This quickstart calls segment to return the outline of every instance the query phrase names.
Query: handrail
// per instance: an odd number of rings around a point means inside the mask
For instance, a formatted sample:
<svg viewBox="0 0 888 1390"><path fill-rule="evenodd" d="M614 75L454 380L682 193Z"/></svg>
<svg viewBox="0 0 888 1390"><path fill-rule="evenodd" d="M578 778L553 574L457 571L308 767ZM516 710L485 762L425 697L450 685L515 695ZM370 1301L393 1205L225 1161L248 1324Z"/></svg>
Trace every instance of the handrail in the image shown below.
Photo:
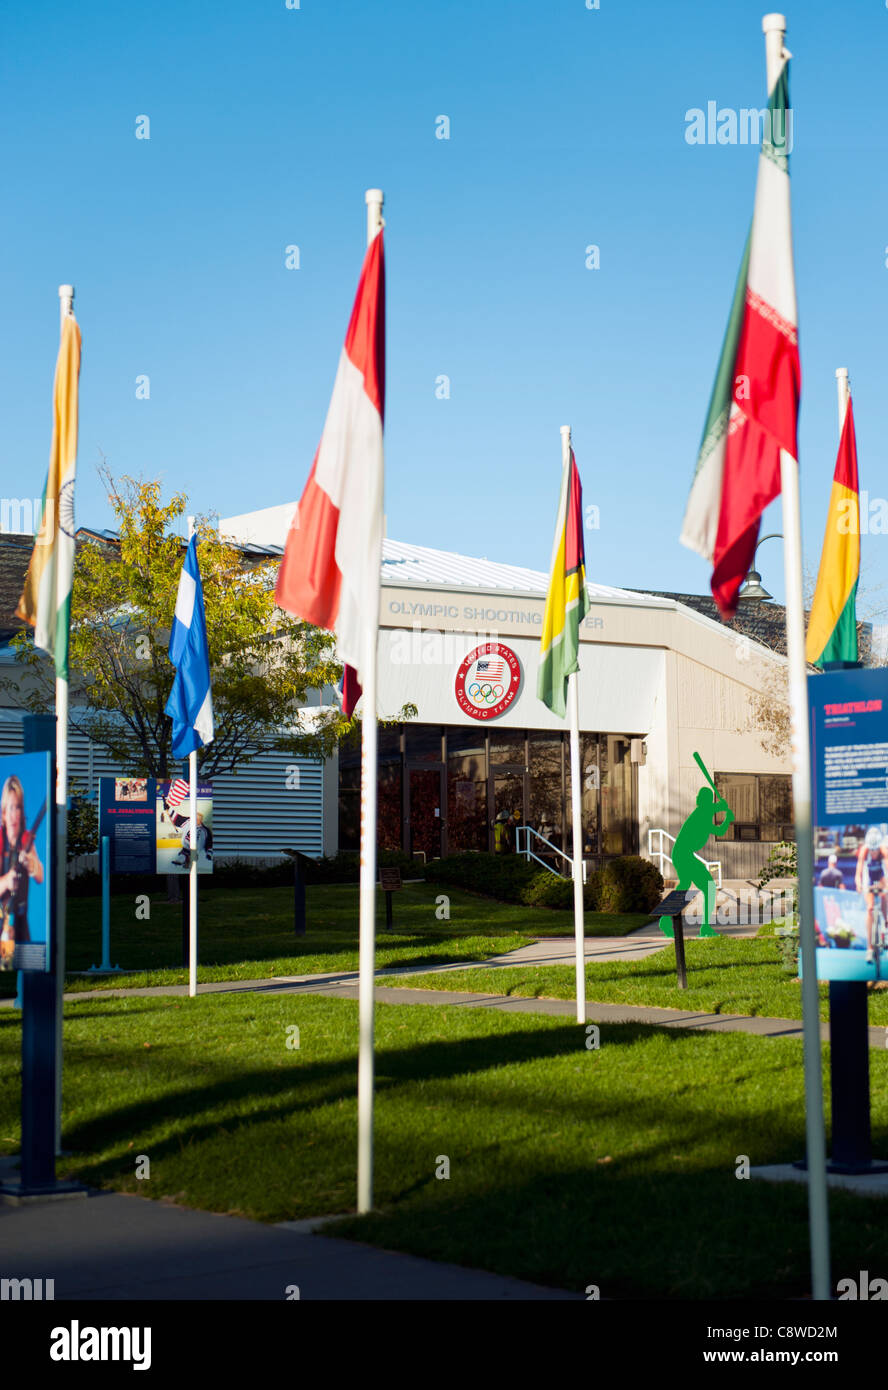
<svg viewBox="0 0 888 1390"><path fill-rule="evenodd" d="M573 859L558 847L535 830L530 825L516 826L516 852L525 855L528 861L532 858L547 870L560 877L572 877L573 871ZM550 851L564 859L570 866L570 874L561 874L530 848L530 835L547 846ZM585 885L587 879L587 865L583 859L582 864L582 880ZM527 844L522 848L521 839L522 831L527 834Z"/></svg>
<svg viewBox="0 0 888 1390"><path fill-rule="evenodd" d="M662 828L651 828L648 832L648 856L659 861L658 866L663 877L664 862L668 861L672 865L672 857L663 847L664 838L670 845L674 845L676 837L672 836ZM722 870L720 861L705 861L700 854L693 854L709 871L715 870L718 889L722 888ZM660 837L658 850L654 848L653 839L655 835Z"/></svg>

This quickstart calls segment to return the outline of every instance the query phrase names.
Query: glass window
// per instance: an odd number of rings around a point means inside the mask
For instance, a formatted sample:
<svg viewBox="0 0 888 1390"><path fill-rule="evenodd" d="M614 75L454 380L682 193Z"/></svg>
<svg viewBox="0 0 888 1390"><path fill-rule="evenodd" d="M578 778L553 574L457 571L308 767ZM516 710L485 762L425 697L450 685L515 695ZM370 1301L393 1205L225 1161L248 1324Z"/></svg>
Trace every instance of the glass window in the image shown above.
<svg viewBox="0 0 888 1390"><path fill-rule="evenodd" d="M339 849L343 851L358 851L360 847L360 766L343 766L343 760L340 756L339 789Z"/></svg>
<svg viewBox="0 0 888 1390"><path fill-rule="evenodd" d="M792 779L787 775L767 775L759 777L759 812L760 838L764 841L778 841L784 838L784 832L793 820Z"/></svg>
<svg viewBox="0 0 888 1390"><path fill-rule="evenodd" d="M393 727L379 727L377 732L378 754L379 759L400 759L400 750L401 726Z"/></svg>
<svg viewBox="0 0 888 1390"><path fill-rule="evenodd" d="M635 828L632 791L633 785L629 738L602 734L600 741L600 808L602 853L609 855L625 855L635 853Z"/></svg>
<svg viewBox="0 0 888 1390"><path fill-rule="evenodd" d="M525 732L503 729L490 729L490 763L506 763L526 765L525 760L526 755Z"/></svg>
<svg viewBox="0 0 888 1390"><path fill-rule="evenodd" d="M563 821L562 736L531 732L529 738L529 756L530 776L528 821L531 827L558 849L563 849L564 826ZM533 848L542 858L550 858L553 864L560 863L559 856L546 852L545 848L537 845Z"/></svg>
<svg viewBox="0 0 888 1390"><path fill-rule="evenodd" d="M734 814L734 822L725 836L718 838L726 840L759 839L759 809L758 778L751 774L716 773L714 778L719 795L723 797Z"/></svg>
<svg viewBox="0 0 888 1390"><path fill-rule="evenodd" d="M387 850L400 850L402 846L402 772L400 762L389 762L380 764L378 772L378 798L377 807L378 847Z"/></svg>
<svg viewBox="0 0 888 1390"><path fill-rule="evenodd" d="M406 725L405 730L406 756L409 762L417 761L440 762L442 758L442 731L440 726L414 725Z"/></svg>
<svg viewBox="0 0 888 1390"><path fill-rule="evenodd" d="M447 765L447 821L448 853L453 854L473 850L487 851L488 842L486 760L482 749L462 755L449 755Z"/></svg>

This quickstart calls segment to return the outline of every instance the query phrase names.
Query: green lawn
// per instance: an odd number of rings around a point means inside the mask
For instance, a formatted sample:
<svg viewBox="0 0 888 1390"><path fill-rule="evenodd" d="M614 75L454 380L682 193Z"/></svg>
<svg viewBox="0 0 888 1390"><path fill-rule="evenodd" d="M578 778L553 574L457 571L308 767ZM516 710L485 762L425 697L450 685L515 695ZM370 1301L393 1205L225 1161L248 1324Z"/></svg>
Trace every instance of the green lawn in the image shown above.
<svg viewBox="0 0 888 1390"><path fill-rule="evenodd" d="M199 982L207 982L353 970L358 968L358 890L356 885L313 886L307 890L308 933L298 940L293 933L293 891L289 888L236 888L220 884L200 893ZM571 913L508 904L432 884L414 883L394 895L394 931L386 934L384 897L377 894L377 963L379 967L445 963L452 960L481 960L516 948L539 936L570 935L574 926ZM126 975L68 979L68 990L187 984L187 972L181 968L181 907L159 894L151 896L149 921L136 919L136 895L113 895L111 906L111 963L125 969ZM101 960L101 904L98 898L73 898L68 901L67 964L69 973L88 969ZM612 915L587 912L587 935L623 934L647 920L636 915ZM0 976L0 996L15 992L15 976ZM444 891L449 900L449 921L436 917Z"/></svg>
<svg viewBox="0 0 888 1390"><path fill-rule="evenodd" d="M636 1025L602 1027L600 1050L586 1050L584 1030L564 1020L473 1009L387 1005L377 1009L376 1214L332 1226L334 1233L582 1291L597 1283L604 1298L795 1296L808 1288L807 1198L804 1188L736 1180L735 1161L744 1154L755 1164L790 1160L804 1147L802 1050L799 1042L665 1031ZM354 1210L357 1008L351 1001L275 995L87 1000L66 1006L64 1144L60 1172L107 1187L272 1221ZM831 1194L834 1279L863 1270L888 1275L888 1209L883 1201ZM6 1010L0 1016L0 1148L17 1150L19 1018ZM874 1149L888 1150L888 1057L872 1054ZM151 1159L150 1180L134 1178L138 1155ZM450 1179L435 1178L442 1154L450 1158ZM299 1027L299 1050L287 1049L287 1028Z"/></svg>
<svg viewBox="0 0 888 1390"><path fill-rule="evenodd" d="M676 981L673 946L641 960L586 965L586 992L588 1001L801 1019L801 986L782 967L772 935L748 939L726 937L685 941L688 990L679 990ZM409 984L409 988L442 989L517 996L573 999L575 991L574 966L513 966L450 971L445 974L411 975L409 981L381 980L380 985ZM870 991L870 1023L888 1025L888 989ZM828 984L820 984L821 1018L828 1019Z"/></svg>

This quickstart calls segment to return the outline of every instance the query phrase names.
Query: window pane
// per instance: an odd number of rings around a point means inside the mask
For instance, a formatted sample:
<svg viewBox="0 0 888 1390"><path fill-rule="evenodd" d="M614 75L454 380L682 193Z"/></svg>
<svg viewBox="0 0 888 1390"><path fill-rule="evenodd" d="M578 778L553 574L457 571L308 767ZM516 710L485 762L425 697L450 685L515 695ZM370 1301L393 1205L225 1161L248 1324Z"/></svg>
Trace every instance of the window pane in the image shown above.
<svg viewBox="0 0 888 1390"><path fill-rule="evenodd" d="M378 847L387 850L400 850L402 846L402 784L400 763L390 763L379 766L378 783L378 810L377 814L378 836Z"/></svg>
<svg viewBox="0 0 888 1390"><path fill-rule="evenodd" d="M761 839L767 841L778 841L783 839L783 829L793 821L792 783L790 776L767 775L759 777L760 827Z"/></svg>
<svg viewBox="0 0 888 1390"><path fill-rule="evenodd" d="M448 853L457 853L473 850L487 851L488 845L487 794L486 768L484 755L482 750L465 756L452 756L448 758L447 775L447 811Z"/></svg>
<svg viewBox="0 0 888 1390"><path fill-rule="evenodd" d="M718 838L726 840L758 839L759 809L758 780L755 775L745 774L715 773L714 778L718 792L723 797L734 814L734 823L725 836Z"/></svg>
<svg viewBox="0 0 888 1390"><path fill-rule="evenodd" d="M405 729L406 741L406 756L409 761L427 761L440 762L442 757L441 726L407 725Z"/></svg>
<svg viewBox="0 0 888 1390"><path fill-rule="evenodd" d="M602 737L600 743L600 770L601 840L603 853L609 855L624 855L635 851L632 797L632 765L630 759L630 742L628 738L607 735Z"/></svg>
<svg viewBox="0 0 888 1390"><path fill-rule="evenodd" d="M490 757L491 763L514 763L525 764L525 734L523 730L519 731L500 729L490 729Z"/></svg>
<svg viewBox="0 0 888 1390"><path fill-rule="evenodd" d="M530 763L529 825L558 849L563 849L562 780L562 741L559 735L531 734L529 749ZM545 846L537 844L531 847L543 858L550 858L553 866L562 864L559 856L547 854Z"/></svg>

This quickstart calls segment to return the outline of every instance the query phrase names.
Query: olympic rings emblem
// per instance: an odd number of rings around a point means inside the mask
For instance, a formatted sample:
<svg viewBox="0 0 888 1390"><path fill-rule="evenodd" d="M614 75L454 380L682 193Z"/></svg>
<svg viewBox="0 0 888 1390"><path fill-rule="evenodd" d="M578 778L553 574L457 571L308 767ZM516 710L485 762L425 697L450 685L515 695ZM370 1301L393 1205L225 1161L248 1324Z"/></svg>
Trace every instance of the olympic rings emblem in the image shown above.
<svg viewBox="0 0 888 1390"><path fill-rule="evenodd" d="M474 680L467 688L467 695L477 704L493 704L502 698L505 689L500 685L492 686L487 683L482 685Z"/></svg>

